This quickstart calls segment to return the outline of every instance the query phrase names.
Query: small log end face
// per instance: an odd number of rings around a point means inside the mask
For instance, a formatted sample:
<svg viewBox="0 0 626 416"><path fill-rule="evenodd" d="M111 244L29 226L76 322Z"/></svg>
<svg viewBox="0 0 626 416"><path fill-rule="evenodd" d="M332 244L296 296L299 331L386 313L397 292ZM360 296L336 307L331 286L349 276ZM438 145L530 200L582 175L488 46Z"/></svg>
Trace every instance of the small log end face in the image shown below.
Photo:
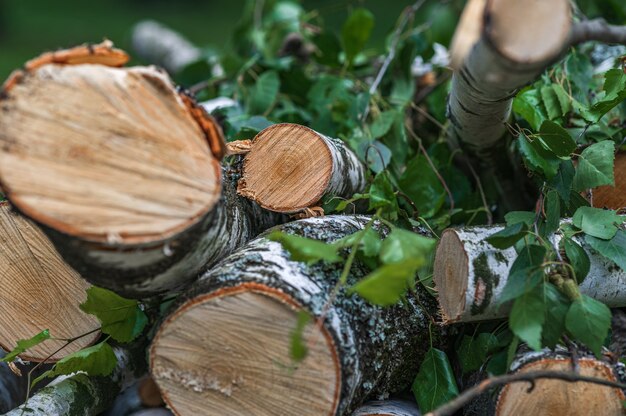
<svg viewBox="0 0 626 416"><path fill-rule="evenodd" d="M468 286L469 270L469 260L463 244L455 230L449 229L443 233L437 248L435 258L433 280L436 286L439 296L439 302L443 319L447 323L457 322L465 310L466 304L466 294Z"/></svg>

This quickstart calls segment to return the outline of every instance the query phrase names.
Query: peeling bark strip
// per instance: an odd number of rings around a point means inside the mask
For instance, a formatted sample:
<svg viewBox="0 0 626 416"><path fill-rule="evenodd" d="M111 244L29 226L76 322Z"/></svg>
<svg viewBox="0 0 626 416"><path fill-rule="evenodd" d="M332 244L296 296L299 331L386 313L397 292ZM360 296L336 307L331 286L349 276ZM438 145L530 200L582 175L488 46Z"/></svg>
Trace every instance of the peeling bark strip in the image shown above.
<svg viewBox="0 0 626 416"><path fill-rule="evenodd" d="M616 416L624 414L624 408L622 403L626 397L620 389L582 382L570 383L562 380L550 379L542 379L537 381L532 392L528 392L529 383L515 383L507 385L500 390L495 408L495 415L499 416L512 415L535 415L558 416L566 415L579 416L597 415ZM511 366L512 373L546 370L571 372L573 367L569 352L564 347L557 347L555 352L547 350L536 352L526 352L518 354ZM587 354L577 361L580 375L598 378L612 381L623 382L624 364L611 364L597 359L591 354Z"/></svg>
<svg viewBox="0 0 626 416"><path fill-rule="evenodd" d="M569 0L537 1L503 0L484 1L471 0L467 10L473 16L464 16L455 36L456 53L462 54L469 49L467 56L453 57L453 61L462 65L453 73L448 109L453 131L459 142L482 161L488 164L501 153L500 143L506 131L505 123L509 120L513 98L519 88L531 82L543 72L545 68L561 55L570 46L571 14ZM466 46L458 46L464 39L467 31L470 37L479 37L470 49ZM480 32L476 31L476 21L482 22Z"/></svg>
<svg viewBox="0 0 626 416"><path fill-rule="evenodd" d="M99 333L80 338L61 351L50 357L50 355L66 343L61 340L75 337L98 328L100 324L95 316L84 313L78 306L86 300L86 290L90 285L63 261L43 232L29 221L11 210L7 202L3 200L0 204L0 289L0 348L9 351L14 348L18 340L30 338L46 328L56 340L48 340L21 355L22 359L30 361L41 361L48 358L54 361L90 345L99 337Z"/></svg>
<svg viewBox="0 0 626 416"><path fill-rule="evenodd" d="M293 213L317 205L324 196L331 195L347 198L358 192L362 192L366 185L365 175L366 169L353 152L340 140L332 139L301 125L286 123L271 126L262 131L253 139L250 152L245 156L242 178L238 186L238 193L258 203L264 208L278 212Z"/></svg>
<svg viewBox="0 0 626 416"><path fill-rule="evenodd" d="M319 263L312 266L289 260L289 255L280 244L261 237L245 245L207 273L184 294L176 309L162 325L155 337L150 352L151 373L169 406L179 415L196 415L253 414L258 416L281 414L316 415L347 415L369 397L379 397L403 389L410 383L425 352L430 346L427 314L434 311L432 299L420 291L419 298L409 294L406 304L388 308L375 307L358 296L341 289L329 308L325 310L344 265ZM330 242L362 229L368 217L328 216L297 221L278 227L284 232ZM314 319L305 327L304 340L309 349L308 356L294 367L290 357L290 340L302 310L311 314ZM350 285L368 273L362 264L353 267L349 280ZM325 316L322 327L318 327L313 320Z"/></svg>
<svg viewBox="0 0 626 416"><path fill-rule="evenodd" d="M417 406L414 402L403 400L383 400L379 401L369 402L355 410L352 416L420 416L421 414Z"/></svg>
<svg viewBox="0 0 626 416"><path fill-rule="evenodd" d="M506 317L510 309L510 303L500 304L500 297L507 282L509 271L517 255L514 248L499 250L490 245L485 239L494 233L504 229L501 225L452 229L444 231L436 251L433 278L439 293L439 301L444 320L448 323L461 322L469 322ZM585 294L612 307L626 307L626 272L611 261L589 248L583 240L575 237L575 241L581 244L589 257L591 266L589 273L580 286L581 293ZM553 243L558 248L562 236L555 235Z"/></svg>
<svg viewBox="0 0 626 416"><path fill-rule="evenodd" d="M201 219L199 223L171 238L151 244L98 244L77 240L50 228L44 228L68 263L93 284L110 289L126 297L135 298L143 298L177 290L196 279L201 270L220 260L235 249L251 239L267 228L285 221L283 216L262 209L256 204L238 196L235 191L234 186L236 175L226 172L223 183L222 196L214 208Z"/></svg>
<svg viewBox="0 0 626 416"><path fill-rule="evenodd" d="M143 374L145 374L145 344L138 343L128 348L115 347L114 350L119 362L110 376L89 376L83 373L77 373L70 376L59 376L25 403L9 412L4 416L96 416L108 408L114 401L118 393Z"/></svg>

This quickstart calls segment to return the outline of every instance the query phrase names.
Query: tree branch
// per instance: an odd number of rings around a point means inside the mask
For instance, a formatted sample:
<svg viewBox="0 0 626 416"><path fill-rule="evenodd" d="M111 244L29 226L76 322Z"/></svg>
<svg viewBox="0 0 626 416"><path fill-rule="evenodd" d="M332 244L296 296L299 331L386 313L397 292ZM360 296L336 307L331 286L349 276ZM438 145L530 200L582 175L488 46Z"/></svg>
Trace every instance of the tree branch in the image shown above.
<svg viewBox="0 0 626 416"><path fill-rule="evenodd" d="M609 25L602 17L597 19L587 20L575 23L572 29L571 39L570 41L571 45L575 45L589 41L597 41L605 43L613 43L626 45L626 26Z"/></svg>
<svg viewBox="0 0 626 416"><path fill-rule="evenodd" d="M515 382L527 382L530 384L528 392L532 391L535 386L535 381L541 379L556 379L571 383L580 382L590 383L625 390L626 384L598 378L585 376L572 372L542 370L522 373L516 373L495 377L491 377L483 381L471 388L465 391L454 399L429 413L425 416L450 416L467 404L475 398L491 389Z"/></svg>

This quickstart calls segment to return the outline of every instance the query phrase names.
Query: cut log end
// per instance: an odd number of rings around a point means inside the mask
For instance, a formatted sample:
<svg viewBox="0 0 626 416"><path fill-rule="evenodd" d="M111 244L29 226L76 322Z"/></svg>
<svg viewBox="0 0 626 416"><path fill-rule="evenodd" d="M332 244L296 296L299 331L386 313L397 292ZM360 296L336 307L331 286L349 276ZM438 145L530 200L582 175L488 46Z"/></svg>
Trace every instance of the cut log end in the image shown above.
<svg viewBox="0 0 626 416"><path fill-rule="evenodd" d="M511 0L489 0L485 16L486 25L485 29L491 43L503 56L516 63L523 64L543 64L557 58L563 52L564 46L569 38L571 29L571 8L569 0L556 0L552 1L534 0L527 1Z"/></svg>
<svg viewBox="0 0 626 416"><path fill-rule="evenodd" d="M245 159L242 178L238 190L240 194L255 201L264 208L279 212L295 212L316 204L327 190L333 172L333 158L325 139L315 131L299 125L285 123L271 126L260 133L254 138L252 147Z"/></svg>
<svg viewBox="0 0 626 416"><path fill-rule="evenodd" d="M17 209L36 221L58 231L90 241L109 243L138 243L159 241L183 231L200 220L218 202L220 191L220 164L212 154L205 135L178 94L173 84L163 72L153 67L113 68L100 65L83 65L65 66L49 64L26 74L0 102L0 182L5 193Z"/></svg>
<svg viewBox="0 0 626 416"><path fill-rule="evenodd" d="M599 415L623 415L623 407L624 393L618 389L584 382L570 383L562 380L550 379L542 379L535 382L534 389L529 392L528 383L515 383L505 386L502 390L499 397L496 412L497 416L514 415L538 415L553 416L570 415L574 416ZM579 359L580 375L613 381L617 381L612 369L602 362L591 359ZM525 365L518 371L525 372L542 370L559 371L571 371L571 360L550 358L537 361Z"/></svg>
<svg viewBox="0 0 626 416"><path fill-rule="evenodd" d="M202 414L209 415L241 414L274 415L279 408L281 414L316 415L334 415L337 409L340 390L340 367L333 340L326 330L314 324L308 324L303 334L309 348L307 357L294 368L289 360L292 333L297 325L299 307L293 299L282 292L260 284L247 283L219 290L189 301L164 323L156 336L151 349L151 373L157 382L165 400L175 413L182 416Z"/></svg>
<svg viewBox="0 0 626 416"><path fill-rule="evenodd" d="M446 230L442 235L436 251L435 259L433 280L437 289L439 302L443 319L447 323L456 322L464 312L466 307L466 294L468 286L469 266L468 258L462 241L454 230Z"/></svg>
<svg viewBox="0 0 626 416"><path fill-rule="evenodd" d="M41 231L26 219L12 212L8 203L4 202L0 204L0 288L0 303L2 311L0 315L0 347L10 351L16 344L16 340L29 338L45 329L49 329L51 335L56 338L72 338L98 328L99 322L95 316L86 314L78 306L87 299L85 290L90 286L79 275L63 262L51 243ZM49 340L31 349L20 358L32 361L42 361L64 344L61 340ZM57 360L68 354L88 346L99 337L99 332L79 339L51 357L50 360Z"/></svg>

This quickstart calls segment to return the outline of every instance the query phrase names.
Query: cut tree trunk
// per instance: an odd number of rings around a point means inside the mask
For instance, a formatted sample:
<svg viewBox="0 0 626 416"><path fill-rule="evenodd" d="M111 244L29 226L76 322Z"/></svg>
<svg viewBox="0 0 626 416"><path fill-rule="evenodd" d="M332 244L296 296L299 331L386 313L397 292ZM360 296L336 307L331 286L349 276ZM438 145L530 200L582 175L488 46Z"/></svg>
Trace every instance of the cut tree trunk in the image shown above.
<svg viewBox="0 0 626 416"><path fill-rule="evenodd" d="M206 263L218 259L239 244L254 236L257 230L276 218L237 198L227 179L221 202L222 169L217 158L223 153L221 128L186 96L179 94L171 81L163 72L153 68L113 68L100 65L45 65L23 75L18 83L12 83L0 102L0 182L7 197L16 209L40 225L68 263L92 283L113 290L126 297L146 297L175 290L194 279Z"/></svg>
<svg viewBox="0 0 626 416"><path fill-rule="evenodd" d="M260 237L235 252L206 274L185 293L172 314L164 321L156 335L150 350L151 373L158 385L168 406L181 416L198 414L213 415L235 414L274 415L347 415L369 397L380 397L406 387L411 381L424 354L429 347L429 314L434 311L431 297L418 290L419 295L409 294L405 304L389 308L376 307L343 288L335 294L334 290L343 266L319 263L312 265L289 260L289 255L279 243ZM331 216L296 221L277 228L285 232L331 242L361 229L369 218ZM314 318L304 328L303 341L308 347L308 354L300 364L292 362L290 354L291 340L303 311ZM350 272L349 285L364 276L367 270L357 262ZM322 325L314 323L323 316Z"/></svg>
<svg viewBox="0 0 626 416"><path fill-rule="evenodd" d="M380 401L369 402L359 408L353 412L352 416L420 416L421 414L416 404L413 402L405 400L384 400Z"/></svg>
<svg viewBox="0 0 626 416"><path fill-rule="evenodd" d="M510 309L510 303L501 304L500 297L507 282L509 271L517 255L514 248L503 250L494 248L484 239L503 229L501 225L445 229L436 250L433 279L439 294L439 301L443 318L445 323L469 322L506 317ZM590 259L590 271L580 286L581 292L612 307L626 307L626 271L593 250L581 238L573 237L583 247ZM558 247L561 239L561 235L555 234L553 243Z"/></svg>
<svg viewBox="0 0 626 416"><path fill-rule="evenodd" d="M593 203L593 206L597 207L613 209L619 210L620 209L626 208L626 151L616 154L614 165L614 170L615 186L604 186L596 188L592 191L592 198L590 198Z"/></svg>
<svg viewBox="0 0 626 416"><path fill-rule="evenodd" d="M297 124L284 123L271 126L260 132L253 140L249 153L245 156L242 177L238 186L238 193L258 203L264 208L277 212L294 213L316 206L323 197L330 195L346 198L352 197L354 193L362 192L366 185L365 168L354 153L341 141L327 137L308 128Z"/></svg>
<svg viewBox="0 0 626 416"><path fill-rule="evenodd" d="M198 61L202 56L202 51L177 32L155 21L149 20L139 22L135 25L132 31L132 47L139 58L148 63L158 65L164 68L170 73L175 74L189 64Z"/></svg>
<svg viewBox="0 0 626 416"><path fill-rule="evenodd" d="M578 416L599 415L623 415L624 410L622 402L625 398L624 393L621 389L581 382L571 383L562 380L550 379L536 380L535 388L529 392L528 383L515 383L509 384L502 388L498 396L495 412L496 416L531 415L559 416L566 415ZM514 373L537 371L557 371L572 372L573 364L569 352L565 348L557 347L555 351L527 352L519 353L509 369ZM616 382L623 382L624 366L620 364L612 364L596 359L593 354L580 352L582 356L578 358L577 363L580 375L598 378Z"/></svg>
<svg viewBox="0 0 626 416"><path fill-rule="evenodd" d="M127 348L114 347L118 362L112 374L108 376L89 376L81 372L66 376L59 376L31 397L24 403L6 414L6 416L97 416L111 406L119 392L132 383L146 372L145 354L145 343L138 342Z"/></svg>
<svg viewBox="0 0 626 416"><path fill-rule="evenodd" d="M98 328L100 324L97 318L80 310L79 305L86 300L86 290L90 285L63 261L43 232L29 221L11 210L9 203L4 201L0 203L0 288L0 347L8 351L14 348L18 340L30 338L46 328L56 340L48 340L31 349L19 357L29 361L57 360L91 344L100 336L97 331L91 335L80 338L61 351L54 354L65 342L59 339L73 338Z"/></svg>

